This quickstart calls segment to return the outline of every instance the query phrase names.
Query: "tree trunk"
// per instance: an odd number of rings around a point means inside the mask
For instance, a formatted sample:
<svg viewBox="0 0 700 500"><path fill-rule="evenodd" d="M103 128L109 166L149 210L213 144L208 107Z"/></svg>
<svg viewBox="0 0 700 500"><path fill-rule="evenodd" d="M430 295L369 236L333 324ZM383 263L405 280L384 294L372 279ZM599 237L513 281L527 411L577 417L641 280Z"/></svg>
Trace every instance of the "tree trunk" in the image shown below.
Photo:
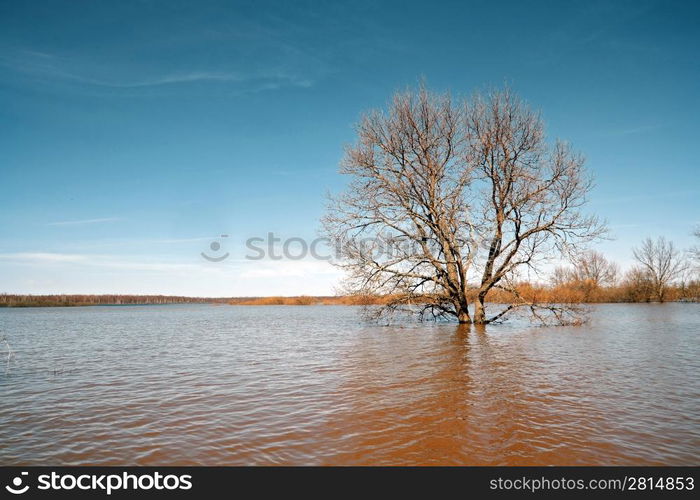
<svg viewBox="0 0 700 500"><path fill-rule="evenodd" d="M467 306L460 306L458 309L458 315L457 313L458 320L460 324L470 324L472 323Z"/></svg>
<svg viewBox="0 0 700 500"><path fill-rule="evenodd" d="M484 302L485 302L485 297L480 294L477 299L475 303L474 324L486 324L486 318Z"/></svg>

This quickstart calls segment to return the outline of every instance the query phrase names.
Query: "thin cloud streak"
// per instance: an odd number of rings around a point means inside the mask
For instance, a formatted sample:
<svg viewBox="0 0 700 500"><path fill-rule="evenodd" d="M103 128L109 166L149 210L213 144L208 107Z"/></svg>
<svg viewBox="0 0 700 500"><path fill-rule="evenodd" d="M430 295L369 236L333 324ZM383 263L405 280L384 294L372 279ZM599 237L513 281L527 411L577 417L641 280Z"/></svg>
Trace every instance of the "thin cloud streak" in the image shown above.
<svg viewBox="0 0 700 500"><path fill-rule="evenodd" d="M636 228L641 226L641 224L637 223L628 223L624 224L614 224L609 226L610 229L619 229L632 228Z"/></svg>
<svg viewBox="0 0 700 500"><path fill-rule="evenodd" d="M668 192L648 195L637 195L625 196L616 198L598 199L591 200L592 203L597 204L604 204L625 203L642 201L666 199L700 194L700 190L686 190L682 191Z"/></svg>
<svg viewBox="0 0 700 500"><path fill-rule="evenodd" d="M287 86L305 88L311 87L314 83L312 79L303 77L293 72L284 71L279 68L245 74L239 72L206 70L164 74L134 79L107 79L88 76L95 71L84 64L78 64L78 67L83 66L85 71L68 70L67 67L76 66L75 62L55 55L24 49L8 54L0 54L0 65L15 72L51 80L63 81L92 86L117 89L136 89L196 83L225 82L251 86L248 91L272 90Z"/></svg>
<svg viewBox="0 0 700 500"><path fill-rule="evenodd" d="M110 217L106 218L86 219L82 220L60 221L49 223L46 225L51 226L66 226L75 225L94 224L99 223L120 221L124 219L117 217Z"/></svg>
<svg viewBox="0 0 700 500"><path fill-rule="evenodd" d="M243 259L229 259L216 266L202 260L182 261L151 260L136 256L129 257L106 254L80 254L37 252L17 252L15 253L0 253L0 263L32 265L32 266L45 265L54 266L67 265L107 270L117 270L162 273L184 273L190 276L196 275L223 276L235 277L241 279L263 279L287 277L338 276L342 273L327 262L317 261L253 262Z"/></svg>
<svg viewBox="0 0 700 500"><path fill-rule="evenodd" d="M210 271L199 262L190 263L182 262L148 261L120 256L99 254L75 254L40 252L20 252L0 254L0 261L22 264L36 265L43 264L55 265L62 264L74 264L80 266L87 266L105 269L112 269L146 271L158 272L187 271L205 272Z"/></svg>
<svg viewBox="0 0 700 500"><path fill-rule="evenodd" d="M642 125L633 127L611 130L601 134L608 137L618 137L632 135L642 134L658 130L667 126L663 124L651 124L649 125Z"/></svg>
<svg viewBox="0 0 700 500"><path fill-rule="evenodd" d="M180 74L169 74L148 79L133 81L110 81L94 79L75 75L64 74L63 77L82 83L96 86L123 89L134 89L203 82L225 82L254 85L261 89L269 89L278 88L285 85L303 87L310 87L313 82L305 79L300 79L290 75L258 76L242 76L234 73L212 72L195 72Z"/></svg>
<svg viewBox="0 0 700 500"><path fill-rule="evenodd" d="M60 263L85 262L89 256L80 254L51 253L47 252L20 252L16 253L10 253L0 254L0 261L8 261L34 263Z"/></svg>

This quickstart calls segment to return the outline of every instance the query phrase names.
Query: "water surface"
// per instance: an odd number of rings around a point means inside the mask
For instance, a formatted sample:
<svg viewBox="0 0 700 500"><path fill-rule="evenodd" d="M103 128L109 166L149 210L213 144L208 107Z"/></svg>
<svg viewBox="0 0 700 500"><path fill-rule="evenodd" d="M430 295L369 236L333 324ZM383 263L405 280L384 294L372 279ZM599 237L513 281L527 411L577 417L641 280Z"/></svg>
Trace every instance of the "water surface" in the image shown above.
<svg viewBox="0 0 700 500"><path fill-rule="evenodd" d="M596 305L590 324L583 327L538 328L516 323L477 331L451 324L382 326L363 324L356 308L344 306L223 306L193 305L9 309L0 310L0 335L6 334L16 355L8 374L0 368L0 464L66 465L73 464L120 465L360 464L599 465L636 464L696 465L700 464L700 304L667 304L663 305Z"/></svg>

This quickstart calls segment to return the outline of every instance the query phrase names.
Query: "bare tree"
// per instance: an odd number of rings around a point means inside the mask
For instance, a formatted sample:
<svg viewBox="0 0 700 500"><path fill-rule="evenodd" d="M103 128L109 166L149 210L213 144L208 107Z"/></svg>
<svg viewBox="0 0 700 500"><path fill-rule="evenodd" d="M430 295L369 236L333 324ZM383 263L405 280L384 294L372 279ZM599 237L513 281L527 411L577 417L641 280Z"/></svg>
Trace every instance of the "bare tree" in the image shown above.
<svg viewBox="0 0 700 500"><path fill-rule="evenodd" d="M691 257L697 266L700 271L700 243L690 249L690 253ZM698 227L694 230L693 235L700 241L700 227Z"/></svg>
<svg viewBox="0 0 700 500"><path fill-rule="evenodd" d="M622 280L622 285L626 299L632 302L650 302L654 295L654 284L647 270L639 266L634 266L626 272Z"/></svg>
<svg viewBox="0 0 700 500"><path fill-rule="evenodd" d="M484 324L504 319L509 312L523 309L542 321L552 318L561 323L567 319L565 310L551 304L537 304L523 298L513 284L522 272L537 273L542 263L598 238L604 230L597 218L581 213L592 183L584 169L584 159L563 142L546 143L542 118L506 89L456 102L448 95L432 94L423 87L416 92L396 93L387 112L373 111L365 115L357 126L358 142L348 147L340 170L352 179L344 193L332 199L323 222L325 231L340 251L340 264L347 272L347 288L353 293L385 295L392 298L381 312L396 310L408 304L419 306L421 316L454 317L461 323ZM486 298L493 289L507 290L514 300L489 317L486 313Z"/></svg>
<svg viewBox="0 0 700 500"><path fill-rule="evenodd" d="M688 269L688 265L681 252L675 248L673 242L667 241L664 237L660 237L655 241L648 237L644 240L639 248L634 248L633 253L634 257L639 263L651 285L654 297L660 302L664 302L667 288L672 282L681 277L684 272Z"/></svg>
<svg viewBox="0 0 700 500"><path fill-rule="evenodd" d="M590 250L576 255L571 258L573 266L569 271L569 275L570 281L583 282L589 283L595 287L615 285L619 270L617 264L608 260L602 253L594 250Z"/></svg>
<svg viewBox="0 0 700 500"><path fill-rule="evenodd" d="M570 268L563 266L556 266L551 274L550 281L553 285L558 286L564 286L572 282L574 279Z"/></svg>
<svg viewBox="0 0 700 500"><path fill-rule="evenodd" d="M603 286L612 286L616 284L618 277L619 269L616 263L610 261L600 252L593 250L577 253L571 257L572 267L557 266L551 276L551 282L556 286L569 286L583 293L583 301L590 301L599 289Z"/></svg>

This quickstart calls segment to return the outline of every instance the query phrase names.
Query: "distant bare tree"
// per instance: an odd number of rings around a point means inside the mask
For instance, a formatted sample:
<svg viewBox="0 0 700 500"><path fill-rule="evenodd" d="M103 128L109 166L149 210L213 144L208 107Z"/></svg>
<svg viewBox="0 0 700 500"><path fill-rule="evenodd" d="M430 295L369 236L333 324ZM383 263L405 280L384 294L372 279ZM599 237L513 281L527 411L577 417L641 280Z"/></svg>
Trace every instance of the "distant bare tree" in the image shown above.
<svg viewBox="0 0 700 500"><path fill-rule="evenodd" d="M590 301L601 286L614 286L617 282L619 270L617 264L609 260L600 252L593 250L589 250L571 256L572 267L557 266L551 276L551 282L556 286L568 286L583 293L582 301Z"/></svg>
<svg viewBox="0 0 700 500"><path fill-rule="evenodd" d="M551 283L556 286L563 286L569 284L573 279L571 269L567 267L563 266L556 266L554 269L550 278Z"/></svg>
<svg viewBox="0 0 700 500"><path fill-rule="evenodd" d="M522 298L514 285L520 271L538 272L542 263L598 238L605 229L596 218L581 212L592 183L584 168L584 159L563 142L547 143L541 117L506 89L455 103L448 95L435 95L422 87L416 92L396 93L387 112L375 111L366 114L357 126L358 141L347 149L340 171L352 178L344 194L332 199L323 222L325 231L342 254L339 263L347 272L347 288L351 293L388 295L394 297L380 313L398 309L408 304L419 305L421 317L454 317L461 323L484 324L501 320L511 311L522 309L541 321L570 321L570 311L551 304L538 304ZM486 313L486 298L493 289L507 290L514 300L490 317Z"/></svg>
<svg viewBox="0 0 700 500"><path fill-rule="evenodd" d="M646 269L639 266L634 266L626 272L622 280L622 284L625 294L627 300L633 302L650 302L655 295L654 284L649 273Z"/></svg>
<svg viewBox="0 0 700 500"><path fill-rule="evenodd" d="M651 285L654 297L660 302L664 302L666 291L669 285L674 281L681 277L688 268L687 263L683 256L682 252L675 248L673 242L667 241L664 237L660 237L655 241L650 238L646 238L639 248L634 248L633 253L634 257L639 263Z"/></svg>
<svg viewBox="0 0 700 500"><path fill-rule="evenodd" d="M572 257L572 261L574 266L571 270L571 278L575 281L591 283L594 287L605 286L611 286L616 283L619 270L617 264L608 260L602 253L591 250Z"/></svg>
<svg viewBox="0 0 700 500"><path fill-rule="evenodd" d="M693 260L696 265L698 270L700 270L700 242L699 244L691 248L690 253ZM700 226L694 230L693 235L700 241Z"/></svg>

